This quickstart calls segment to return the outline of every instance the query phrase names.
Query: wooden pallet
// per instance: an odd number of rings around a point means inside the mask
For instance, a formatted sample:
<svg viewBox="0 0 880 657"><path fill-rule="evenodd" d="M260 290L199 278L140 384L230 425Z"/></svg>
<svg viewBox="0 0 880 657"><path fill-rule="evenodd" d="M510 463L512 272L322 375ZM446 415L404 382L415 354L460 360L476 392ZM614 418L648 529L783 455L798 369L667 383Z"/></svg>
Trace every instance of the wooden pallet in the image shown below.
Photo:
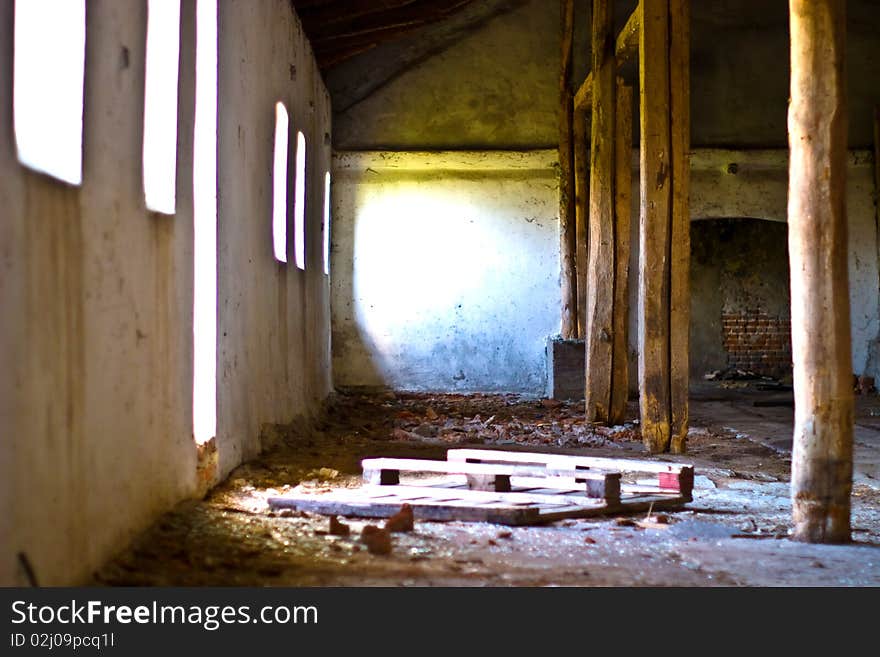
<svg viewBox="0 0 880 657"><path fill-rule="evenodd" d="M449 461L462 461L470 463L501 464L505 463L530 466L545 466L549 468L565 468L581 470L611 471L648 474L653 480L637 486L623 484L621 489L625 492L652 494L677 493L691 501L694 481L694 465L651 461L524 452L505 451L488 449L449 449L446 456Z"/></svg>
<svg viewBox="0 0 880 657"><path fill-rule="evenodd" d="M404 504L410 504L417 519L437 521L482 521L508 525L525 525L545 523L567 518L679 508L691 500L693 466L642 461L489 450L456 450L448 450L446 461L410 459L366 459L362 461L365 483L360 489L340 489L318 494L299 493L269 498L271 508L291 508L328 515L373 518L390 517ZM658 476L656 481L637 485L621 484L621 472L643 472ZM443 477L400 484L400 472L439 474Z"/></svg>

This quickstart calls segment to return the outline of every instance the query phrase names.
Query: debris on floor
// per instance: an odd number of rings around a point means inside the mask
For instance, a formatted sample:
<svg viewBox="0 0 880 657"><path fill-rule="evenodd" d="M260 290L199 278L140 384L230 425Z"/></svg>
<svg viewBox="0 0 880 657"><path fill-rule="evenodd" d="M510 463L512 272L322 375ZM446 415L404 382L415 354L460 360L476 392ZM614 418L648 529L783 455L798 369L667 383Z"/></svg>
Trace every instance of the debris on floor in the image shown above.
<svg viewBox="0 0 880 657"><path fill-rule="evenodd" d="M361 540L367 547L369 552L372 554L386 555L391 553L392 549L391 531L387 528L381 528L374 525L367 525L362 529Z"/></svg>
<svg viewBox="0 0 880 657"><path fill-rule="evenodd" d="M390 532L409 532L414 530L414 513L412 508L409 503L404 503L399 511L390 517L385 523L385 528Z"/></svg>
<svg viewBox="0 0 880 657"><path fill-rule="evenodd" d="M384 458L362 460L364 484L360 489L345 488L318 492L296 492L267 498L271 509L289 508L322 514L374 518L391 516L386 524L390 531L408 531L415 513L420 519L439 521L456 520L514 525L541 524L563 519L634 512L649 509L678 509L691 500L694 481L694 466L633 459L619 459L501 450L449 449L445 460L396 459ZM401 481L401 472L413 474L434 473L443 477L427 480ZM639 478L636 473L648 474L650 479ZM622 474L629 478L622 483Z"/></svg>
<svg viewBox="0 0 880 657"><path fill-rule="evenodd" d="M468 460L470 449L552 453L585 458L647 459L634 421L617 428L593 426L584 421L582 403L544 404L541 400L513 395L464 395L347 393L338 395L315 426L298 425L286 431L275 447L234 471L203 499L190 501L167 513L94 574L92 585L212 586L527 586L880 585L880 492L879 487L856 482L853 489L853 546L814 546L790 541L789 459L787 453L753 441L770 417L779 417L769 426L776 436L791 436L789 409L754 409L751 401L761 392L726 391L741 401L736 404L720 401L716 382L707 382L706 401L692 400L687 456L661 455L649 459L664 466L693 464L697 472L691 502L681 509L647 508L624 517L622 526L612 517L571 518L536 526L506 526L477 522L420 520L414 503L412 531L392 532L405 500L389 504L387 520L329 517L308 511L271 508L268 499L293 494L360 489L363 485L361 462L367 457L447 461L449 449ZM621 486L659 483L655 474L621 474ZM431 434L430 426L438 432L434 438L394 440L394 429ZM857 431L865 433L870 422L873 407L865 407L857 418ZM428 481L422 473L399 474L406 485ZM570 436L590 436L590 444L573 442ZM637 418L637 405L630 402L627 418ZM470 494L493 495L497 492L472 490ZM864 396L859 403L873 402L876 396Z"/></svg>

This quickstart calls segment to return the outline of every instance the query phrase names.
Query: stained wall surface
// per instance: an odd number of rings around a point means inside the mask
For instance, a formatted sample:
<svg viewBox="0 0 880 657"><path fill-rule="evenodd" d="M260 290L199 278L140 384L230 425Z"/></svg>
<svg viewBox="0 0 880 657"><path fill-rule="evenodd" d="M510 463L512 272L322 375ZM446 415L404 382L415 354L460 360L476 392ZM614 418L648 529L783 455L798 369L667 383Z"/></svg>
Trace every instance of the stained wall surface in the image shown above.
<svg viewBox="0 0 880 657"><path fill-rule="evenodd" d="M333 365L336 384L347 386L384 386L412 390L505 391L542 392L545 384L545 338L559 331L558 185L554 151L490 153L340 153L334 163L333 300Z"/></svg>
<svg viewBox="0 0 880 657"><path fill-rule="evenodd" d="M542 394L545 389L545 339L558 333L560 316L558 209L555 152L480 151L435 153L365 152L337 153L334 166L333 342L336 383L349 386L385 386L415 390L506 391ZM744 218L784 222L787 214L787 150L752 151L695 149L692 158L691 215L693 220ZM873 161L867 151L851 151L848 161L849 278L854 373L877 375L876 339L880 325L878 246L873 194ZM722 297L711 285L711 276L698 264L692 275L691 374L695 376L723 366ZM630 265L630 390L637 391L637 337L638 249L633 247ZM734 258L740 271L767 272L767 245L746 251L741 243L736 254L706 253L705 257ZM638 239L638 170L634 167L632 197L633 245ZM767 284L787 285L783 251ZM788 296L782 290L772 311Z"/></svg>
<svg viewBox="0 0 880 657"><path fill-rule="evenodd" d="M695 220L717 218L750 218L774 221L787 221L788 173L788 152L784 150L753 150L745 151L696 149L691 157L691 217ZM878 295L878 237L874 200L873 158L868 151L854 150L849 153L847 160L847 180L848 254L853 373L876 376L879 364L875 353L880 321L880 299ZM692 295L692 316L715 316L711 305L702 305L708 295ZM749 267L751 259L766 258L766 244L757 245L752 253L738 255L743 267ZM694 330L715 330L699 322L692 322L692 340L699 344L703 338L694 335ZM755 270L767 268L766 264L751 263Z"/></svg>
<svg viewBox="0 0 880 657"><path fill-rule="evenodd" d="M145 206L141 172L146 8L144 2L88 2L83 140L83 184L73 187L22 167L17 160L12 118L13 2L3 3L0 12L0 233L0 364L2 462L10 467L11 489L1 512L12 519L2 541L3 583L24 583L17 555L24 555L42 586L80 581L113 550L123 546L136 530L194 490L196 452L192 436L192 241L191 146L194 99L194 12L192 3L183 3L181 29L177 214L170 217L149 212Z"/></svg>
<svg viewBox="0 0 880 657"><path fill-rule="evenodd" d="M182 1L176 215L159 215L145 209L142 169L146 3L141 0L88 0L82 186L70 186L23 167L17 160L12 112L14 2L0 2L0 469L3 484L0 535L0 584L28 584L19 556L27 558L41 586L78 583L160 514L196 492L196 447L192 433L193 331L193 241L192 154L195 71L195 1ZM222 474L260 448L260 428L311 415L329 390L328 282L320 262L324 171L329 168L329 99L289 2L219 0L219 183L219 265L218 440ZM287 102L292 130L303 130L309 140L310 160L307 188L307 271L276 264L272 254L271 207L273 126L276 100Z"/></svg>
<svg viewBox="0 0 880 657"><path fill-rule="evenodd" d="M224 0L219 4L218 37L221 45L218 66L219 107L218 128L218 439L221 475L261 450L260 436L266 425L286 424L313 413L330 391L329 352L329 278L324 275L322 226L325 172L330 171L330 100L300 24L286 0ZM284 102L290 120L288 206L288 261L285 265L274 259L272 235L272 176L276 102ZM306 268L300 271L294 262L294 165L298 130L306 137Z"/></svg>
<svg viewBox="0 0 880 657"><path fill-rule="evenodd" d="M494 149L531 149L556 147L558 137L560 37L559 2L547 0L532 0L486 22L452 46L419 63L403 68L377 91L360 102L340 109L334 120L335 147L340 150L365 149L411 150ZM691 89L692 144L697 147L728 148L788 148L786 124L789 92L789 63L788 4L782 0L691 1ZM847 0L847 60L850 148L870 148L873 140L873 108L878 102L874 73L880 64L880 14L875 0ZM589 0L575 0L574 85L580 84L590 67ZM399 51L378 47L328 75L332 86L335 75L367 75ZM637 4L636 0L614 1L615 29L619 30ZM625 79L638 86L638 69L632 62L621 71ZM634 145L638 138L638 121L634 127ZM412 39L426 39L426 35L413 35Z"/></svg>

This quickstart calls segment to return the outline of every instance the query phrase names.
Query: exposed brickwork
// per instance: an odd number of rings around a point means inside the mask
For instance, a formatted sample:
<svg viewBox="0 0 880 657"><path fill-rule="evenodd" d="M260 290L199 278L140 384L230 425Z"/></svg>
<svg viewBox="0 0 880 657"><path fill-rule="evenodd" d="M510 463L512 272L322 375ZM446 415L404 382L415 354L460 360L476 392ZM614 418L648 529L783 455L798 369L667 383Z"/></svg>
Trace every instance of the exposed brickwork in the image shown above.
<svg viewBox="0 0 880 657"><path fill-rule="evenodd" d="M770 315L758 310L739 313L722 313L723 345L728 354L728 366L754 372L761 375L779 377L790 374L792 369L791 338L791 322L789 318Z"/></svg>

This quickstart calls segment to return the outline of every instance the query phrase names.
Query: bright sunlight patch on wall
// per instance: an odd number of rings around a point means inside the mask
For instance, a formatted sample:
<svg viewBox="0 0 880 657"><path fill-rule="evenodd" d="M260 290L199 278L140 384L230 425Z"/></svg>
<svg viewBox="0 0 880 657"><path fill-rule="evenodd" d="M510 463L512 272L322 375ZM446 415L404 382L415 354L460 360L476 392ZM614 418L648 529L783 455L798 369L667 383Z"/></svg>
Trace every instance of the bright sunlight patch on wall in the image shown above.
<svg viewBox="0 0 880 657"><path fill-rule="evenodd" d="M330 265L329 258L330 236L331 200L331 175L329 171L325 173L324 187L323 230L323 252L324 274L329 276L329 269Z"/></svg>
<svg viewBox="0 0 880 657"><path fill-rule="evenodd" d="M287 263L287 187L289 119L287 111L283 103L279 102L276 105L276 119L274 149L273 184L273 216L272 220L274 253L277 261Z"/></svg>
<svg viewBox="0 0 880 657"><path fill-rule="evenodd" d="M294 231L294 238L295 260L297 266L300 270L305 270L305 213L306 157L306 141L303 133L298 131L297 138L295 180Z"/></svg>
<svg viewBox="0 0 880 657"><path fill-rule="evenodd" d="M217 213L216 190L217 94L217 0L197 0L196 90L193 187L194 216L194 309L193 324L194 351L193 394L193 431L196 442L202 445L217 434L216 368L217 344Z"/></svg>
<svg viewBox="0 0 880 657"><path fill-rule="evenodd" d="M28 167L74 185L82 183L82 140L85 45L85 0L16 0L14 35L14 127L19 160Z"/></svg>
<svg viewBox="0 0 880 657"><path fill-rule="evenodd" d="M146 205L148 209L165 214L174 214L176 201L177 122L178 106L178 73L180 0L148 0L148 17L146 51L143 156L143 180Z"/></svg>

